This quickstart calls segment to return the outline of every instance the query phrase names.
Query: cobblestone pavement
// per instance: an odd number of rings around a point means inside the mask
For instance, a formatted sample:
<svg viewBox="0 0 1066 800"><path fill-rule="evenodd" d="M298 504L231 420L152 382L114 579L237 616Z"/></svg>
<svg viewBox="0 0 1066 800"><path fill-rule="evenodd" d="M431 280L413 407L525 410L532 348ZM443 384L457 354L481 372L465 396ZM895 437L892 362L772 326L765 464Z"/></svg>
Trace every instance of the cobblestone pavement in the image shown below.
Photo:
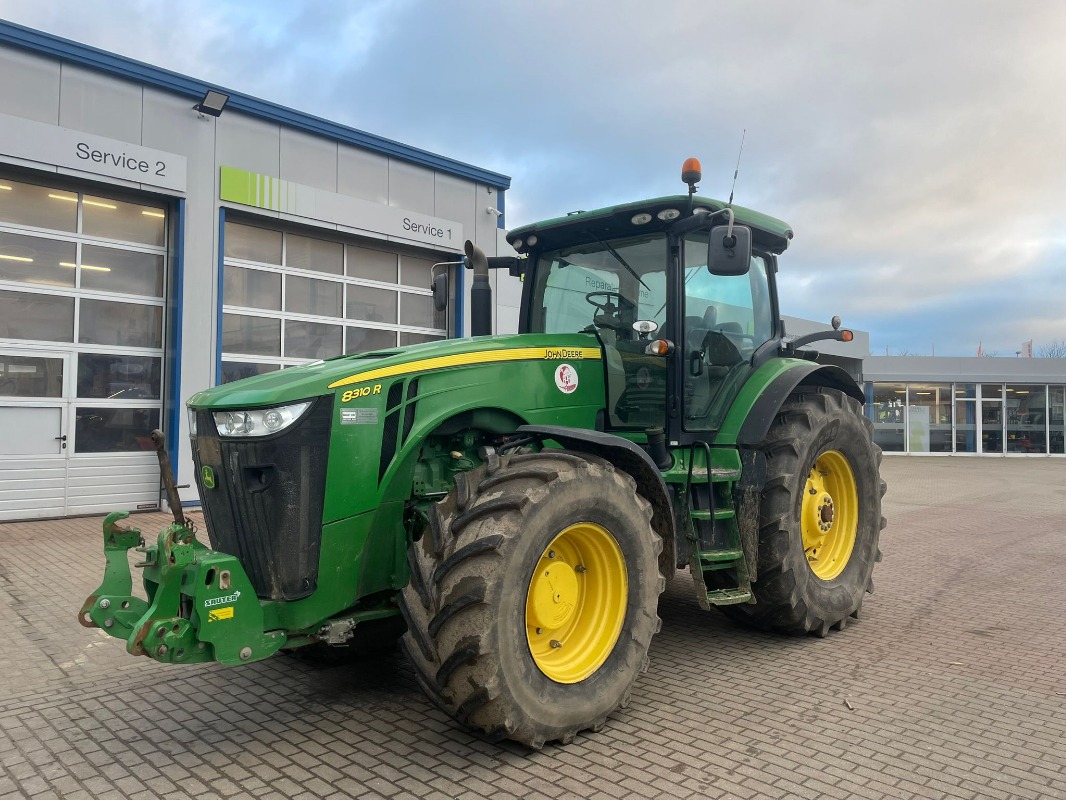
<svg viewBox="0 0 1066 800"><path fill-rule="evenodd" d="M212 666L165 667L127 655L119 642L76 624L76 610L101 573L98 518L0 525L0 797L120 798L571 797L1011 798L1066 797L1066 506L1066 461L1050 459L885 458L887 529L882 539L885 557L861 621L824 639L771 636L737 628L719 614L700 612L683 573L671 583L661 605L664 628L653 644L651 668L639 682L631 706L615 715L603 731L537 752L485 744L457 727L426 701L401 656L323 669L285 656L235 669ZM163 526L159 514L135 518L145 532Z"/></svg>

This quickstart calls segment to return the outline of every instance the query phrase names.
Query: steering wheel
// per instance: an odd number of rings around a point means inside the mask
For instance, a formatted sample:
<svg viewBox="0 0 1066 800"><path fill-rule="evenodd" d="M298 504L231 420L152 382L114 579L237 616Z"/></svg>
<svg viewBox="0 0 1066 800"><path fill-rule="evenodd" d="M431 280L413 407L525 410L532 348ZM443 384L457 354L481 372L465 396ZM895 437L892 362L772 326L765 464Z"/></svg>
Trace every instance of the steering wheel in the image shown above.
<svg viewBox="0 0 1066 800"><path fill-rule="evenodd" d="M584 299L600 311L594 316L593 323L598 327L604 327L619 331L628 331L628 327L620 320L620 312L627 311L632 315L636 309L636 305L618 292L610 291L594 291L586 294ZM605 302L596 302L595 298L605 298ZM611 301L616 300L617 306Z"/></svg>

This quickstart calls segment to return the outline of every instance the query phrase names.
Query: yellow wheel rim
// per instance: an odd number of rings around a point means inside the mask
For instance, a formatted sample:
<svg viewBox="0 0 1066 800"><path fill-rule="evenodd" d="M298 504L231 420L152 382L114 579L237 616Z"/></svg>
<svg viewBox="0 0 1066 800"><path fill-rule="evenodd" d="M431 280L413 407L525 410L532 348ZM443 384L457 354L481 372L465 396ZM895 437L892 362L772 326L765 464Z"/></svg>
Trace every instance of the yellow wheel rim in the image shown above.
<svg viewBox="0 0 1066 800"><path fill-rule="evenodd" d="M628 581L625 561L617 541L606 529L598 524L583 522L568 527L556 536L541 555L529 585L526 604L526 633L531 654L538 668L551 680L565 684L578 683L593 674L607 659L617 642L626 613Z"/></svg>
<svg viewBox="0 0 1066 800"><path fill-rule="evenodd" d="M835 579L846 567L855 546L858 521L858 504L856 484L853 472L845 456L837 451L826 451L819 456L809 474L804 490L801 513L803 547L811 570L821 580Z"/></svg>

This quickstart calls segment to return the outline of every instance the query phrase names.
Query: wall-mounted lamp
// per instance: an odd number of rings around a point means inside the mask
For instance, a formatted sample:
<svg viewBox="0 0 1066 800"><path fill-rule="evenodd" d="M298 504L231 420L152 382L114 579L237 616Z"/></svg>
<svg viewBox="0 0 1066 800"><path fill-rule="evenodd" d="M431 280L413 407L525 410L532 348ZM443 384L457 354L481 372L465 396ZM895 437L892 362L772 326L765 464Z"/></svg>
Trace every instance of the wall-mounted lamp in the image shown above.
<svg viewBox="0 0 1066 800"><path fill-rule="evenodd" d="M203 99L193 108L199 112L201 116L206 114L215 117L220 116L229 99L229 95L210 89L206 91Z"/></svg>

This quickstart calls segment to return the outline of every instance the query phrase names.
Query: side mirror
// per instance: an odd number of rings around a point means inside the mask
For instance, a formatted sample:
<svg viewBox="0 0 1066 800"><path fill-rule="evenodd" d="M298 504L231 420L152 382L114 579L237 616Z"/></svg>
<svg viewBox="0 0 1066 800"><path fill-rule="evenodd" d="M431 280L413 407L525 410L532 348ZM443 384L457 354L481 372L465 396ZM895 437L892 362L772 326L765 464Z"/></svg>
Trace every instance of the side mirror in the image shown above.
<svg viewBox="0 0 1066 800"><path fill-rule="evenodd" d="M436 276L432 281L433 301L435 310L439 312L445 311L448 307L449 298L448 293L448 277L447 273L443 273Z"/></svg>
<svg viewBox="0 0 1066 800"><path fill-rule="evenodd" d="M722 225L711 228L708 241L707 269L714 276L737 276L747 274L749 270L752 250L750 229L744 226L734 225L730 234L728 226Z"/></svg>

